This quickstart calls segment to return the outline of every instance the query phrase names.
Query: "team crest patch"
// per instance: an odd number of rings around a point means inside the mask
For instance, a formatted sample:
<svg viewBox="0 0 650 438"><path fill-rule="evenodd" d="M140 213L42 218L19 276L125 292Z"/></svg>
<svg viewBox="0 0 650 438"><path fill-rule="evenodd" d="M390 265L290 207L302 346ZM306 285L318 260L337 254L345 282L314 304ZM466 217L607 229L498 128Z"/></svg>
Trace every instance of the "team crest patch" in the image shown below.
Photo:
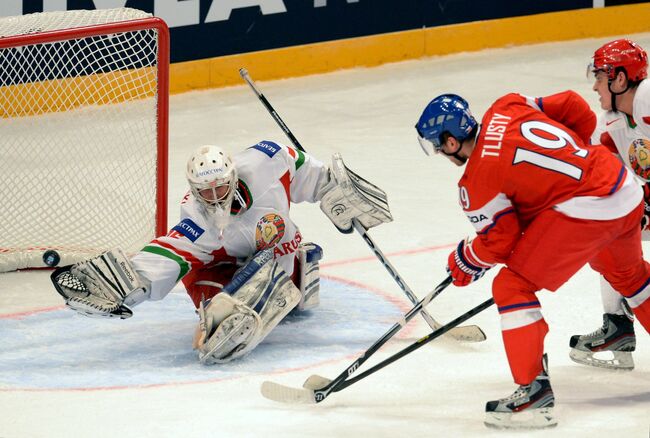
<svg viewBox="0 0 650 438"><path fill-rule="evenodd" d="M633 141L628 150L630 163L632 168L635 173L646 181L650 179L650 141L643 139L637 139Z"/></svg>
<svg viewBox="0 0 650 438"><path fill-rule="evenodd" d="M285 232L285 223L282 217L274 213L270 213L262 217L258 222L256 226L256 246L257 250L260 250L274 246L281 240Z"/></svg>

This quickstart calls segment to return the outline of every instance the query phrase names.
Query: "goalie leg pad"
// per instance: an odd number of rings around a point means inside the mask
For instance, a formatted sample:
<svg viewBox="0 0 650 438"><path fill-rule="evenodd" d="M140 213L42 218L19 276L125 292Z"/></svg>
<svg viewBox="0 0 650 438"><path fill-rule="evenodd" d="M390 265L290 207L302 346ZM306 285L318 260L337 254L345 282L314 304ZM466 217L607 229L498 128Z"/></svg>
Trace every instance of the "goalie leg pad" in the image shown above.
<svg viewBox="0 0 650 438"><path fill-rule="evenodd" d="M299 273L299 287L301 295L301 299L296 308L299 312L312 309L318 307L320 302L319 297L320 284L319 261L323 255L323 250L319 245L312 243L302 243L298 249Z"/></svg>
<svg viewBox="0 0 650 438"><path fill-rule="evenodd" d="M253 348L246 348L253 343L261 331L262 322L258 314L240 301L223 292L216 296L204 307L202 302L199 310L201 318L194 341L194 348L198 349L200 362L206 365L229 362L229 361L242 356Z"/></svg>
<svg viewBox="0 0 650 438"><path fill-rule="evenodd" d="M263 325L261 336L257 341L257 343L261 342L268 334L272 329L276 327L279 323L291 310L295 308L300 301L302 296L300 292L286 273L282 268L277 266L276 273L265 294L264 299L259 302L256 308L259 312Z"/></svg>
<svg viewBox="0 0 650 438"><path fill-rule="evenodd" d="M336 153L332 157L332 164L330 168L330 181L322 188L317 196L320 200L320 208L342 233L351 233L353 228L352 220L356 218L366 229L388 222L392 221L392 216L389 209L386 193L378 187L364 179L346 167L340 154Z"/></svg>
<svg viewBox="0 0 650 438"><path fill-rule="evenodd" d="M195 347L199 347L199 360L205 364L224 363L243 356L254 349L283 318L297 305L301 298L301 294L283 269L274 261L270 249L259 253L245 266L238 272L230 283L224 287L224 292L218 294L201 312L201 322L195 340Z"/></svg>
<svg viewBox="0 0 650 438"><path fill-rule="evenodd" d="M257 252L250 261L235 273L232 279L222 290L236 298L246 305L252 308L256 306L268 285L272 280L274 267L277 265L274 260L272 248Z"/></svg>

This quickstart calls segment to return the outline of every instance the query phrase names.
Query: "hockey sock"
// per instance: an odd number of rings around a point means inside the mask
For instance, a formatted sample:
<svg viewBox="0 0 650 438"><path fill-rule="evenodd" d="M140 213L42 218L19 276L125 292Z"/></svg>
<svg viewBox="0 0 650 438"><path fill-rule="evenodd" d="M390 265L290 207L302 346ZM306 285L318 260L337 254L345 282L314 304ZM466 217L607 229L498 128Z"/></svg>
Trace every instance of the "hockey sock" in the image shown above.
<svg viewBox="0 0 650 438"><path fill-rule="evenodd" d="M505 266L494 279L493 288L493 295L501 317L502 336L513 379L518 385L525 385L531 383L542 370L542 357L544 349L544 340L548 327L541 313L541 306L535 295L538 287Z"/></svg>
<svg viewBox="0 0 650 438"><path fill-rule="evenodd" d="M544 340L545 336L548 331L548 326L544 319L540 319L534 323L519 328L501 331L507 356L514 382L520 385L525 385L531 383L539 375L542 370L542 359L544 348Z"/></svg>

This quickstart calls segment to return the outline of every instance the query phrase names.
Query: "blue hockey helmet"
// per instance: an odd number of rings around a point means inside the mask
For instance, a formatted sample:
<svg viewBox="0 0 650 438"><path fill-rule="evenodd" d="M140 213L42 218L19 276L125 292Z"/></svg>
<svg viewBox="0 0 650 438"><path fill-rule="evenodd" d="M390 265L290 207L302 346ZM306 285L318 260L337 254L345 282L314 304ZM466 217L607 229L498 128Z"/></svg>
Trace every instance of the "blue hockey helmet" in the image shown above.
<svg viewBox="0 0 650 438"><path fill-rule="evenodd" d="M470 111L468 102L460 96L453 94L444 94L435 98L427 105L415 126L418 134L418 140L424 152L428 155L441 152L442 150L442 137L445 132L448 132L460 142L464 141L474 130L478 124Z"/></svg>

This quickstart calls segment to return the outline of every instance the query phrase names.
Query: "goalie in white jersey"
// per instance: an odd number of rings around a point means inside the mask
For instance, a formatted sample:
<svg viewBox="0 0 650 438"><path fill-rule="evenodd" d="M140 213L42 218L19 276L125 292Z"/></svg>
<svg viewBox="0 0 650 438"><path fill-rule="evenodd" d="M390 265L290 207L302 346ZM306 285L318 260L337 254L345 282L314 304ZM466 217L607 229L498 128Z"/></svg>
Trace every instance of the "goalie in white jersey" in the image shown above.
<svg viewBox="0 0 650 438"><path fill-rule="evenodd" d="M643 229L642 240L650 240L650 150L650 83L647 78L648 72L648 54L636 43L627 39L618 39L607 43L595 51L589 70L595 77L593 88L598 94L603 111L591 139L592 144L602 144L618 156L637 178L638 183L644 186L645 214L641 225ZM632 354L636 346L633 317L625 299L601 276L601 292L604 311L602 327L589 334L572 336L570 358L579 363L606 368L623 369L634 369Z"/></svg>
<svg viewBox="0 0 650 438"><path fill-rule="evenodd" d="M69 307L87 316L128 318L133 314L130 308L146 300L161 300L181 279L199 312L200 318L193 343L203 364L226 362L248 353L293 309L305 310L316 307L319 301L319 278L318 263L323 253L318 245L305 243L299 229L290 217L290 203L319 202L321 209L341 232L352 232L352 220L357 219L366 229L392 220L384 192L347 169L339 154L334 154L330 167L299 150L269 141L261 141L231 158L220 146L201 146L188 161L186 175L191 189L181 203L181 221L165 235L155 239L129 260L120 250L109 251L89 260L58 269L52 275L53 283Z"/></svg>

